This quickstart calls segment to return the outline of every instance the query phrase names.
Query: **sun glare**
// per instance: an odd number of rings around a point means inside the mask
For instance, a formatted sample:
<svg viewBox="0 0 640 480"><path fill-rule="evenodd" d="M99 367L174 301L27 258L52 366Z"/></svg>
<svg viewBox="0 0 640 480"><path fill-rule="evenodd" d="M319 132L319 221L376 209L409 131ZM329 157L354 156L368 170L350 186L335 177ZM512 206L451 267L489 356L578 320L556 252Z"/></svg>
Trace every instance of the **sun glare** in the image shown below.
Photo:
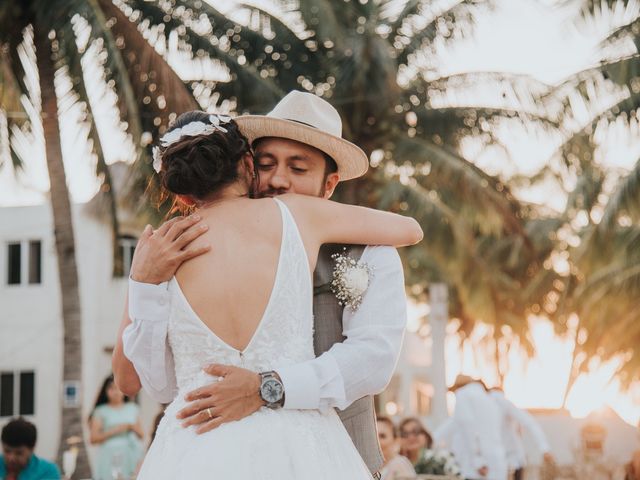
<svg viewBox="0 0 640 480"><path fill-rule="evenodd" d="M522 347L515 343L508 355L508 370L505 375L503 387L508 398L521 408L534 409L560 409L569 377L573 346L572 335L560 336L556 334L550 321L537 317L530 320L531 336L536 353L532 358L527 358ZM621 360L615 359L605 363L591 362L589 372L579 376L568 395L566 407L570 415L578 419L609 407L628 423L635 426L640 420L640 385L633 385L629 391L623 393L620 383L614 376ZM450 327L445 344L447 385L451 385L458 374L462 373L483 379L490 387L498 383L494 357L487 341L490 327L479 323L470 338L461 344L459 335ZM420 317L424 318L425 309L410 303L409 314L410 331L417 331L420 323Z"/></svg>

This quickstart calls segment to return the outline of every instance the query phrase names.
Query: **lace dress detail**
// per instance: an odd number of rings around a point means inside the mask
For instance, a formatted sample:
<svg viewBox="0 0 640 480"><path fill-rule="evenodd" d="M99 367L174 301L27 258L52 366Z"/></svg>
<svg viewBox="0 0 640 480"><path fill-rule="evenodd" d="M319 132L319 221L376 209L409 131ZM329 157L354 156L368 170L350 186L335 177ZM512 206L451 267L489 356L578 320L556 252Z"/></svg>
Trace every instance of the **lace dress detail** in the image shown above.
<svg viewBox="0 0 640 480"><path fill-rule="evenodd" d="M175 278L170 281L171 313L169 328L169 341L174 356L176 376L179 390L175 399L167 408L139 474L138 479L160 480L164 479L261 480L347 480L370 479L370 474L334 410L323 412L315 410L271 410L265 407L240 421L228 423L202 435L197 435L192 427L184 429L174 415L185 406L184 394L216 379L203 372L202 367L210 363L233 365L259 372L314 359L313 339L312 284L307 255L294 219L283 201L275 199L282 216L282 240L273 288L262 318L247 347L242 351L235 349L216 336L197 316L185 298Z"/></svg>

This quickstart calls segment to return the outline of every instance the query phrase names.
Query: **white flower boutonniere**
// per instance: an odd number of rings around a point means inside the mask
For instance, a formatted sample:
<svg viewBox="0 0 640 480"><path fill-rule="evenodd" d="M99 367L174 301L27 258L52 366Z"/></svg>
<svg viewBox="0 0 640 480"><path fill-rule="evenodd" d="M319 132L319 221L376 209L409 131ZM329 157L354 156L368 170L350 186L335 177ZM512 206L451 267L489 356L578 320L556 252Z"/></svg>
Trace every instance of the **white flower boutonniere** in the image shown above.
<svg viewBox="0 0 640 480"><path fill-rule="evenodd" d="M331 290L336 296L340 304L350 308L354 311L358 309L369 285L370 279L373 274L373 270L371 266L360 260L355 260L344 253L337 253L331 256L335 261L336 265L333 271L333 279L331 283Z"/></svg>

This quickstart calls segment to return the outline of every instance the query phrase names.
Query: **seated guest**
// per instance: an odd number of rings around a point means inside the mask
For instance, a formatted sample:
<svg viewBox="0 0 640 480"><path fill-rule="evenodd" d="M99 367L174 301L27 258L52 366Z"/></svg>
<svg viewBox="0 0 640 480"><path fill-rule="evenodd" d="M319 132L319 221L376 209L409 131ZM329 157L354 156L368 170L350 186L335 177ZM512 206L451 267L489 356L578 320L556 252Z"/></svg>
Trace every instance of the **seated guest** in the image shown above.
<svg viewBox="0 0 640 480"><path fill-rule="evenodd" d="M9 480L60 480L61 476L58 467L53 463L38 457L34 453L37 436L36 426L23 418L16 418L8 422L1 431L1 438L3 455L0 456L0 479Z"/></svg>
<svg viewBox="0 0 640 480"><path fill-rule="evenodd" d="M422 424L418 418L411 417L405 419L401 422L399 427L401 442L401 449L400 453L409 459L414 466L424 454L425 449L431 448L432 444L432 437Z"/></svg>
<svg viewBox="0 0 640 480"><path fill-rule="evenodd" d="M415 471L410 461L405 457L399 454L399 446L397 433L397 429L390 418L382 416L377 416L377 426L379 442L384 458L384 463L382 469L380 470L381 480L394 480L402 478L411 478L415 477Z"/></svg>
<svg viewBox="0 0 640 480"><path fill-rule="evenodd" d="M625 480L640 480L640 450L637 450L632 454L632 458L630 462L625 465Z"/></svg>

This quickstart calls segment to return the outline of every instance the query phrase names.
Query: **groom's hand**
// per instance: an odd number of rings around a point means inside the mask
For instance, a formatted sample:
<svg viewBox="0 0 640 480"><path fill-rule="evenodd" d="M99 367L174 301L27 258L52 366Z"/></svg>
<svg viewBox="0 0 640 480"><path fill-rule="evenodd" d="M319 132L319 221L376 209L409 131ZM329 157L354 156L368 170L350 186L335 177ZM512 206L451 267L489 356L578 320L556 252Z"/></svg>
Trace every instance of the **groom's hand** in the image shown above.
<svg viewBox="0 0 640 480"><path fill-rule="evenodd" d="M196 248L188 248L192 241L199 237L208 230L208 225L199 223L201 219L198 215L191 215L187 217L176 217L167 221L154 231L150 225L146 226L139 240L134 253L131 268L131 278L137 282L155 284L159 284L171 279L180 265L186 261L209 251L211 247L208 245Z"/></svg>
<svg viewBox="0 0 640 480"><path fill-rule="evenodd" d="M259 394L261 380L259 374L242 368L217 364L213 364L202 369L208 374L219 377L219 380L188 393L185 398L189 404L178 413L176 418L184 420L183 427L197 425L196 433L201 434L216 428L224 423L239 420L257 411L264 403Z"/></svg>

